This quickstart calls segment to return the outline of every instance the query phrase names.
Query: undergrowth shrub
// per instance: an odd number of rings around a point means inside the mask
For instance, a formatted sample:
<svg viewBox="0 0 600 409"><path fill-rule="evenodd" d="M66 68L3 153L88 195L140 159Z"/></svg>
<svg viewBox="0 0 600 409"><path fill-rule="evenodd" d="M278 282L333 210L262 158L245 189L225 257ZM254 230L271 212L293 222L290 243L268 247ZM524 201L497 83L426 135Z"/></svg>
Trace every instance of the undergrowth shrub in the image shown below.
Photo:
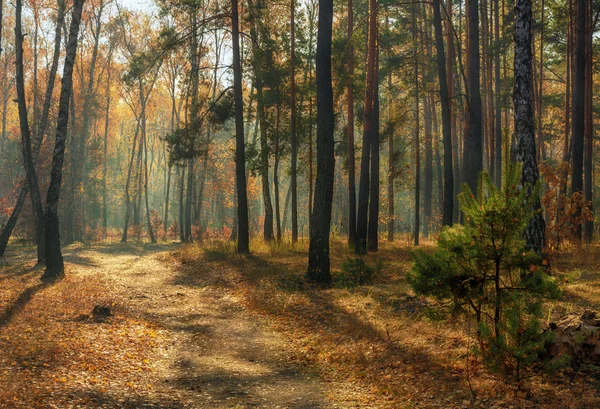
<svg viewBox="0 0 600 409"><path fill-rule="evenodd" d="M568 162L561 162L554 168L545 163L540 164L540 171L543 176L547 189L541 199L547 214L546 235L546 247L552 251L559 251L572 246L580 246L581 242L578 238L578 231L583 223L594 220L594 214L590 203L586 201L584 196L581 192L569 193L567 188L568 182L569 166Z"/></svg>
<svg viewBox="0 0 600 409"><path fill-rule="evenodd" d="M370 266L365 262L363 258L349 258L344 262L342 263L341 270L338 274L333 277L336 284L342 287L352 287L370 284L373 282L374 277L380 273L382 269L382 262L379 260L376 261L374 266Z"/></svg>
<svg viewBox="0 0 600 409"><path fill-rule="evenodd" d="M528 188L519 189L521 171L517 168L509 170L502 190L497 189L488 175L484 173L480 177L476 197L465 184L459 199L465 217L465 223L444 229L438 239L436 251L431 255L421 251L414 252L414 266L408 279L415 293L453 301L457 310L463 310L475 318L480 351L489 367L503 373L507 378L514 377L520 379L521 370L538 361L550 334L542 331L542 322L544 317L543 300L558 297L558 289L554 281L546 272L547 261L525 247L524 232L533 214L532 198L527 196Z"/></svg>

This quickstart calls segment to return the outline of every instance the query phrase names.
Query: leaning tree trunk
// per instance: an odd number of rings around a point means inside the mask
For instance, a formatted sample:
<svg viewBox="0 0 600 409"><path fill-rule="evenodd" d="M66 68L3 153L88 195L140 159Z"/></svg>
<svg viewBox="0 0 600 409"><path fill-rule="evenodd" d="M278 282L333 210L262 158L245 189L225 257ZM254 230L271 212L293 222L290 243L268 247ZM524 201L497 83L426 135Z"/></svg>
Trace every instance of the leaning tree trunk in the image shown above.
<svg viewBox="0 0 600 409"><path fill-rule="evenodd" d="M532 5L531 0L517 0L515 7L515 31L514 35L515 47L514 67L515 83L513 93L515 136L517 143L517 160L523 163L522 176L523 188L528 189L529 193L538 195L534 202L533 211L534 215L525 233L527 247L541 255L545 239L545 222L541 210L539 195L535 190L539 175L536 158L535 132L532 96L533 87L532 80Z"/></svg>
<svg viewBox="0 0 600 409"><path fill-rule="evenodd" d="M77 42L84 0L75 0L65 58L58 114L56 135L50 183L46 199L45 229L46 251L46 269L43 278L50 281L55 280L64 276L64 264L60 246L58 207L67 132L69 108L69 101L72 90L72 77L77 48Z"/></svg>
<svg viewBox="0 0 600 409"><path fill-rule="evenodd" d="M238 0L231 0L232 10L232 39L233 45L232 49L233 57L234 87L235 111L236 139L236 151L235 155L236 169L237 209L238 231L237 237L238 241L238 253L249 253L248 204L246 186L245 155L244 126L243 119L242 78L239 43Z"/></svg>
<svg viewBox="0 0 600 409"><path fill-rule="evenodd" d="M29 126L25 92L23 54L23 42L24 36L22 32L22 0L17 0L16 5L15 23L16 55L16 80L17 96L19 119L24 166L29 189L30 190L36 225L36 232L38 248L37 255L38 264L43 264L45 260L44 239L44 214L35 165L32 152L30 127Z"/></svg>
<svg viewBox="0 0 600 409"><path fill-rule="evenodd" d="M317 174L314 198L314 207L310 219L310 240L307 276L309 280L328 286L331 282L329 251L329 242L335 166L334 143L334 116L331 65L333 7L333 0L319 0L319 10L316 61L317 117Z"/></svg>
<svg viewBox="0 0 600 409"><path fill-rule="evenodd" d="M443 40L440 6L440 0L433 0L435 40L437 55L438 74L440 89L440 96L442 116L442 125L444 156L444 176L443 199L443 210L442 225L447 226L452 225L453 221L454 205L454 180L451 123L450 99L448 86L445 54Z"/></svg>

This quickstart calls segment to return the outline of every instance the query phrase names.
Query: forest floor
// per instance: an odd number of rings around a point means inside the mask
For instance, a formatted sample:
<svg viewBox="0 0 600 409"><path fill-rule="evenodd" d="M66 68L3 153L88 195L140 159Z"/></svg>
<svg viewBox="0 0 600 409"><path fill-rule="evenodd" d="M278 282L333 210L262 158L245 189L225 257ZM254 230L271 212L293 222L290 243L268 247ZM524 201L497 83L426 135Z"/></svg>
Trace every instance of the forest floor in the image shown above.
<svg viewBox="0 0 600 409"><path fill-rule="evenodd" d="M519 385L507 384L500 376L490 373L471 351L474 340L466 335L471 326L462 319L447 319L444 307L428 299L414 297L404 279L411 266L410 250L401 243L383 244L379 253L365 257L366 264L379 267L372 285L353 286L341 266L350 255L342 242L335 241L331 253L335 282L334 289L320 289L305 284L302 278L306 263L306 242L293 247L254 243L252 256L236 256L231 244L217 242L201 245L102 244L69 246L65 250L66 278L53 286L40 285L41 270L34 265L32 248L13 246L0 273L0 408L307 408L600 408L600 379L597 373L566 370L551 374L532 370ZM598 307L600 299L600 248L595 246L556 257L552 262L552 271L563 284L563 299L553 304L550 320L566 312ZM91 312L96 305L111 307L112 315L102 322L95 320Z"/></svg>

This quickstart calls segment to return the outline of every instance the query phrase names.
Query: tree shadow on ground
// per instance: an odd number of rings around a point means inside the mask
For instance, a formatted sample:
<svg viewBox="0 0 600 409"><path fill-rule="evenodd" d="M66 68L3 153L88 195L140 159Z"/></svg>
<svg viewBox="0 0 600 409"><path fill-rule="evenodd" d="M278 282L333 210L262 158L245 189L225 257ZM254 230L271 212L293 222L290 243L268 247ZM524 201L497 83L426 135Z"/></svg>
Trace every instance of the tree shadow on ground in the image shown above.
<svg viewBox="0 0 600 409"><path fill-rule="evenodd" d="M42 266L37 265L29 267L25 267L21 264L14 266L7 266L1 269L0 270L0 282L4 281L8 281L17 278L25 279L36 274L41 274L42 270Z"/></svg>
<svg viewBox="0 0 600 409"><path fill-rule="evenodd" d="M87 408L109 408L132 409L182 409L186 407L182 402L161 398L156 398L148 396L140 396L114 395L107 392L94 389L77 389L69 391L69 400L75 402L84 401L86 406L80 406Z"/></svg>
<svg viewBox="0 0 600 409"><path fill-rule="evenodd" d="M16 314L20 311L30 302L34 295L50 285L45 283L41 283L34 286L28 288L21 293L17 298L4 312L0 314L0 329L6 327L12 320Z"/></svg>
<svg viewBox="0 0 600 409"><path fill-rule="evenodd" d="M377 374L384 370L394 371L400 366L403 373L410 373L422 378L423 382L437 380L440 387L438 393L446 395L455 393L457 389L465 389L465 386L451 368L454 363L429 348L416 345L408 339L390 339L389 335L359 315L349 311L337 304L333 293L303 282L303 275L297 271L298 264L290 263L277 259L273 261L270 257L253 255L243 256L231 255L231 257L217 262L200 258L196 263L187 263L176 270L175 283L184 283L190 286L218 285L219 281L214 279L215 274L220 276L224 289L233 289L240 281L250 286L249 293L258 294L255 308L267 315L285 318L290 326L310 334L318 343L322 341L326 344L337 345L344 344L351 345L345 356L340 358L343 364L357 369L361 367L374 372L365 376L366 383L378 385L385 390L389 390L389 382ZM281 308L276 304L270 305L268 298L276 295L269 292L273 284L277 285L285 273L295 275L297 280L303 283L290 291L304 295L307 303L292 305ZM364 351L353 349L371 346L377 350L377 354L369 354ZM318 366L324 367L330 365L322 362L316 362ZM265 282L269 283L270 287L264 287ZM231 270L236 273L224 273Z"/></svg>

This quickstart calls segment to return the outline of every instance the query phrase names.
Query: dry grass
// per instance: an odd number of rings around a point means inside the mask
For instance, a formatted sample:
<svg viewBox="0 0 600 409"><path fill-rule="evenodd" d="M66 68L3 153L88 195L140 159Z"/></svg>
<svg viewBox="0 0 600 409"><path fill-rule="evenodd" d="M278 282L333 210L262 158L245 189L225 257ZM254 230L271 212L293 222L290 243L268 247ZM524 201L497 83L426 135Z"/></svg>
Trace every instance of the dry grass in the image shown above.
<svg viewBox="0 0 600 409"><path fill-rule="evenodd" d="M567 370L553 374L532 371L521 385L508 385L498 376L489 372L472 352L473 339L466 336L472 328L462 318L452 319L445 307L427 299L414 297L404 278L411 267L410 251L406 245L383 243L379 252L364 258L367 264L382 263L383 268L372 285L346 288L338 286L324 290L310 286L302 280L306 265L307 243L302 242L296 248L254 241L252 246L253 254L246 257L236 255L231 244L211 243L202 247L190 246L183 249L179 257L198 268L205 263L221 263L224 270L238 272L231 280L236 284L235 290L249 309L266 318L276 330L286 336L297 361L317 368L324 379L334 385L330 390L330 399L343 407L404 408L456 408L469 407L492 408L600 408L599 384L592 374ZM600 248L596 246L555 258L553 272L563 284L564 298L550 306L552 318L569 311L597 306L600 301ZM339 275L342 263L351 255L342 241L334 241L331 252L334 277Z"/></svg>

